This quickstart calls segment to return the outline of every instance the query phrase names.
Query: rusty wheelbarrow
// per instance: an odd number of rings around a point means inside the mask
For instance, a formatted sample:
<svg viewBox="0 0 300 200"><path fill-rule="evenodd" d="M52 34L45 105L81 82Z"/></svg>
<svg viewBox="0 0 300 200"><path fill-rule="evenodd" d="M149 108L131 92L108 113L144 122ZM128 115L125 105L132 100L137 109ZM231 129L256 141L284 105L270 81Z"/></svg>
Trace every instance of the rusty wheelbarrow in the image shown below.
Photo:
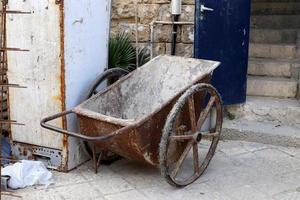
<svg viewBox="0 0 300 200"><path fill-rule="evenodd" d="M60 113L46 118L41 121L41 126L56 132L76 137L91 143L103 152L109 151L129 159L146 163L160 168L162 176L171 184L178 187L187 185L198 179L206 169L215 152L219 140L222 127L222 102L220 96L214 87L209 84L213 71L220 63L219 62L168 56L157 56L143 66L123 77L116 82L71 110ZM57 118L65 116L72 113L76 114L80 129L80 133L76 133L53 126L46 123ZM98 168L101 158L96 158L95 148L93 148L93 159Z"/></svg>

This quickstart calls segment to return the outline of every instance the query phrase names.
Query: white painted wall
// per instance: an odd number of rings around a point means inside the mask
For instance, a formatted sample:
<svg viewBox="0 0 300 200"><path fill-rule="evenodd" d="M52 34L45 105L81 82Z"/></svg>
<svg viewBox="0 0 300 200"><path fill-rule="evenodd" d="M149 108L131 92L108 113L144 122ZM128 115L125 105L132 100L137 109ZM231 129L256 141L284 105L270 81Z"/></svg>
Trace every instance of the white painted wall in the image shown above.
<svg viewBox="0 0 300 200"><path fill-rule="evenodd" d="M106 68L108 56L108 45L110 21L110 15L111 5L110 0L77 0L76 3L72 0L64 0L65 14L65 68L66 90L66 106L69 110L83 101L88 89L95 78ZM74 167L82 161L83 157L80 142L73 138L69 138L69 149L70 159L68 160L69 168L70 169ZM71 130L76 130L76 121L72 118L68 118L68 128Z"/></svg>
<svg viewBox="0 0 300 200"><path fill-rule="evenodd" d="M110 20L110 0L77 0L76 3L71 0L64 0L65 10L65 54L66 86L66 98L67 108L72 108L83 100L83 96L86 94L87 90L91 83L96 77L99 74L103 71L107 63L108 53L107 49L108 43Z"/></svg>
<svg viewBox="0 0 300 200"><path fill-rule="evenodd" d="M58 149L62 149L62 136L41 128L39 124L41 118L54 113L61 112L62 105L61 92L60 88L61 84L60 40L59 17L59 7L55 4L55 0L30 0L26 1L14 0L9 0L8 9L11 10L32 11L32 14L26 15L16 15L8 14L7 21L7 47L16 47L31 50L28 52L8 52L8 78L10 82L22 85L28 87L24 89L10 88L10 110L11 118L25 124L25 126L12 126L12 138L15 141L49 147ZM62 120L57 120L54 124L58 126L62 124Z"/></svg>

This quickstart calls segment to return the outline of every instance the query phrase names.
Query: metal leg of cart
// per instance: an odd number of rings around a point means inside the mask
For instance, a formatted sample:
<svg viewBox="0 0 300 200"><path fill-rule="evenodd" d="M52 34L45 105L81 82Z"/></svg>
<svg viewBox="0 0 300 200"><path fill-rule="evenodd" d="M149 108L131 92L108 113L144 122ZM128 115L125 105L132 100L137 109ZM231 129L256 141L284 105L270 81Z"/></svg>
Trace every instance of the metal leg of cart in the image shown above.
<svg viewBox="0 0 300 200"><path fill-rule="evenodd" d="M92 147L93 145L92 154L93 165L96 175L98 172L98 170L101 164L101 160L102 160L106 153L106 151L105 150L101 150L99 155L97 157L97 147L95 143L93 143Z"/></svg>

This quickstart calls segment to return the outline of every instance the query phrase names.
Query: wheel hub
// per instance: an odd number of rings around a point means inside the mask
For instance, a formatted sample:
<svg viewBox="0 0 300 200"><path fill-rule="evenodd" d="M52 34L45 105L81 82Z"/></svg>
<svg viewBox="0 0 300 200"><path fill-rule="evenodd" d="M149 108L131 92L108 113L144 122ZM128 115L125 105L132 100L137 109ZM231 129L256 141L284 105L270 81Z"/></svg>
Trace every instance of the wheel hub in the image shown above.
<svg viewBox="0 0 300 200"><path fill-rule="evenodd" d="M195 136L193 137L196 143L197 141L197 143L200 142L202 139L202 133L201 132L197 132L193 135Z"/></svg>
<svg viewBox="0 0 300 200"><path fill-rule="evenodd" d="M202 134L200 132L197 136L196 141L199 142L200 142L202 138Z"/></svg>

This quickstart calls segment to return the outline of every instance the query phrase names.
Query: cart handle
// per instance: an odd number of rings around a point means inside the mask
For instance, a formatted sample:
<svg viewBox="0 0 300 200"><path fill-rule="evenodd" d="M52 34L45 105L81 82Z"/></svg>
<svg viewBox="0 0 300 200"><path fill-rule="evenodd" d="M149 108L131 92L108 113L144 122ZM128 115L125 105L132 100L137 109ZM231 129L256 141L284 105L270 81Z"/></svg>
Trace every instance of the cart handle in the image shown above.
<svg viewBox="0 0 300 200"><path fill-rule="evenodd" d="M88 141L92 141L107 140L121 133L122 132L121 130L128 127L125 127L114 132L110 134L106 135L93 137L81 134L81 133L72 132L55 126L46 123L55 119L74 113L75 112L71 110L67 110L67 111L62 112L42 119L40 123L41 126L46 129L51 130L55 132L82 139Z"/></svg>

